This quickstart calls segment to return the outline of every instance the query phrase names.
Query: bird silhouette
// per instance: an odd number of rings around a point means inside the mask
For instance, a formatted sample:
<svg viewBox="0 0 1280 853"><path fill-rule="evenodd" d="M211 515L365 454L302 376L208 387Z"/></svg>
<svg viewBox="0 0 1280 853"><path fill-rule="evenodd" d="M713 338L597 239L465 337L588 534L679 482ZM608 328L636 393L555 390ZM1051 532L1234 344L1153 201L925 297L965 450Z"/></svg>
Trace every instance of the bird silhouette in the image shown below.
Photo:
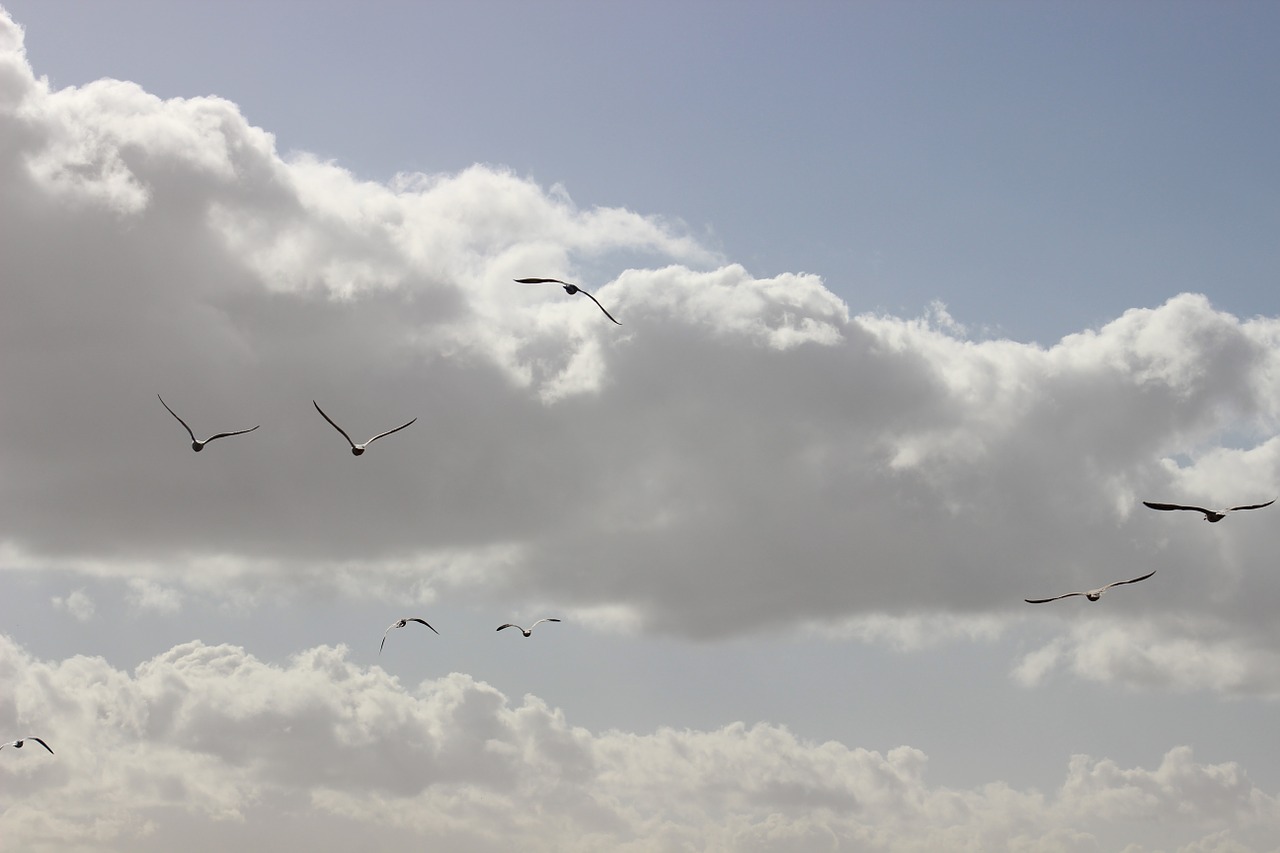
<svg viewBox="0 0 1280 853"><path fill-rule="evenodd" d="M1276 499L1261 504L1237 506L1219 510L1212 510L1203 507L1143 501L1144 505L1154 510L1169 511L1185 510L1199 512L1204 514L1204 520L1211 523L1215 523L1224 519L1228 514L1239 511L1264 508L1274 503Z"/></svg>
<svg viewBox="0 0 1280 853"><path fill-rule="evenodd" d="M1144 580L1152 576L1157 572L1153 571L1151 573L1132 579L1113 582L1101 587L1092 590L1081 592L1072 592L1044 599L1023 599L1028 603L1038 604L1045 603L1072 596L1084 596L1090 601L1097 601L1107 590L1119 585L1135 583Z"/></svg>
<svg viewBox="0 0 1280 853"><path fill-rule="evenodd" d="M616 324L621 325L620 321L617 321L591 293L574 284L565 282L557 279L543 278L523 278L513 280L519 283L528 285L551 284L560 284L568 294L572 295L580 292L592 299L607 317Z"/></svg>
<svg viewBox="0 0 1280 853"><path fill-rule="evenodd" d="M215 434L202 441L196 439L194 434L186 422L173 411L157 393L158 398L162 404L169 412L186 430L192 439L192 450L196 452L202 451L205 445L215 439L252 432L260 427L259 425L246 429Z"/></svg>
<svg viewBox="0 0 1280 853"><path fill-rule="evenodd" d="M406 423L385 432L376 435L361 444L356 444L344 430L340 427L319 407L313 399L313 404L322 417L341 434L351 444L351 451L354 456L359 456L363 454L368 446L378 439L396 432L405 428L416 421L416 417Z"/></svg>
<svg viewBox="0 0 1280 853"><path fill-rule="evenodd" d="M514 627L522 632L523 636L527 638L531 636L532 629L543 622L560 622L561 620L557 618L546 618L535 621L528 630L512 623L507 623L500 626L495 630L499 631L510 627Z"/></svg>
<svg viewBox="0 0 1280 853"><path fill-rule="evenodd" d="M436 629L424 620L416 617L412 617L398 620L390 625L386 630L379 649L379 655L385 645L387 636L391 630L404 627L410 622L417 622L429 628L438 635L439 633Z"/></svg>

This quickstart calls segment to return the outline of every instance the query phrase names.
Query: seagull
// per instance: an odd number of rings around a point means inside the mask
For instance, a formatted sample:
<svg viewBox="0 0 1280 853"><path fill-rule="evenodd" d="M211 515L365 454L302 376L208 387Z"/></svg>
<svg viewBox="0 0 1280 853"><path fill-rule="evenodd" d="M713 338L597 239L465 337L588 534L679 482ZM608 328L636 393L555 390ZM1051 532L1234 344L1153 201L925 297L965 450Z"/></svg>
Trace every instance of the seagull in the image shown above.
<svg viewBox="0 0 1280 853"><path fill-rule="evenodd" d="M608 318L616 324L621 325L599 302L592 294L574 284L568 283L557 279L545 278L525 278L514 280L518 283L530 285L553 283L560 284L568 294L572 295L580 292L592 299Z"/></svg>
<svg viewBox="0 0 1280 853"><path fill-rule="evenodd" d="M160 395L157 395L158 398L171 415L181 423L192 439L192 450L196 452L200 452L206 444L216 439L251 432L259 428L260 425L247 429L216 434L202 441L196 439L194 434L188 425L165 403Z"/></svg>
<svg viewBox="0 0 1280 853"><path fill-rule="evenodd" d="M1036 604L1045 603L1072 596L1083 595L1090 601L1097 601L1106 591L1115 586L1134 583L1148 579L1157 572L1153 571L1150 573L1134 579L1113 582L1101 587L1085 592L1072 592L1044 599L1025 599L1026 602Z"/></svg>
<svg viewBox="0 0 1280 853"><path fill-rule="evenodd" d="M26 740L31 740L37 742L53 755L53 750L49 747L47 743L38 737L29 737L22 739L15 740L0 745L0 749L9 746L16 748L22 748Z"/></svg>
<svg viewBox="0 0 1280 853"><path fill-rule="evenodd" d="M435 633L440 634L434 627L421 618L414 617L408 618L400 619L388 627L384 634L384 636L380 645L379 655L385 645L385 641L387 636L391 630L404 627L410 622L416 622L422 624L431 629Z"/></svg>
<svg viewBox="0 0 1280 853"><path fill-rule="evenodd" d="M1276 499L1261 504L1237 506L1219 510L1212 510L1200 507L1142 501L1144 505L1152 509L1165 511L1182 510L1196 511L1204 514L1204 520L1211 523L1219 522L1229 514L1236 511L1257 509L1269 506L1274 503Z"/></svg>
<svg viewBox="0 0 1280 853"><path fill-rule="evenodd" d="M500 626L495 630L500 631L509 627L515 627L522 632L523 636L527 638L531 636L532 630L538 624L545 622L560 622L561 620L557 618L546 618L535 621L528 630L512 623L507 623Z"/></svg>
<svg viewBox="0 0 1280 853"><path fill-rule="evenodd" d="M405 428L416 421L416 417L404 424L395 428L374 436L362 444L358 444L354 443L346 432L340 427L326 414L320 408L317 403L313 399L313 404L317 410L335 429L341 433L351 445L351 451L354 456L359 456L364 453L369 444L384 436L389 435Z"/></svg>

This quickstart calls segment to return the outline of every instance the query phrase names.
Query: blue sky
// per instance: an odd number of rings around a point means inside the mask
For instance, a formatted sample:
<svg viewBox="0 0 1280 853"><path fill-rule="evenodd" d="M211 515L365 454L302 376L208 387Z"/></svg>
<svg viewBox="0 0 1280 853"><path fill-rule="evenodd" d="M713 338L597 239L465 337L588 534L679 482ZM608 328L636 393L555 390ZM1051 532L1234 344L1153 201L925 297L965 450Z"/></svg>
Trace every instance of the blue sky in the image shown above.
<svg viewBox="0 0 1280 853"><path fill-rule="evenodd" d="M617 3L5 3L0 35L0 256L6 257L1 332L0 669L14 686L0 703L0 738L46 735L59 755L0 754L0 833L34 849L170 850L174 839L318 849L429 843L470 852L521 844L549 850L959 849L968 844L1071 850L1269 850L1280 824L1280 748L1272 737L1280 643L1271 615L1272 508L1207 526L1191 514L1149 513L1140 499L1227 505L1280 494L1280 303L1277 296L1279 12L1269 4ZM361 437L418 417L357 461L310 406L313 399ZM1103 598L1032 607L1022 601L1154 570L1156 577ZM579 280L625 324L615 328L581 297L510 283L530 274ZM156 392L202 432L264 425L193 454ZM442 633L396 631L376 654L386 624L424 614ZM560 615L526 641L494 626Z"/></svg>

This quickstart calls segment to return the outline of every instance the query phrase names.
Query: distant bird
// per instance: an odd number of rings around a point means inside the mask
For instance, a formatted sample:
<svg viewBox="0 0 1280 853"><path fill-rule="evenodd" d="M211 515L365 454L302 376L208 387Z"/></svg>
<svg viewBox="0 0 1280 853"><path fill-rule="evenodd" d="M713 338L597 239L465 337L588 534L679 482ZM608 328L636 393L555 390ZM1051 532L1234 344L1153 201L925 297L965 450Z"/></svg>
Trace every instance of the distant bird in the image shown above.
<svg viewBox="0 0 1280 853"><path fill-rule="evenodd" d="M45 748L50 754L54 754L53 750L49 747L47 743L38 737L30 737L22 739L15 740L0 745L0 749L9 746L16 748L22 748L26 740L35 741Z"/></svg>
<svg viewBox="0 0 1280 853"><path fill-rule="evenodd" d="M391 630L405 627L410 622L417 622L429 628L435 633L440 634L435 628L421 618L413 617L398 620L388 627L384 634L384 636L380 645L379 655L385 645L385 641L387 636Z"/></svg>
<svg viewBox="0 0 1280 853"><path fill-rule="evenodd" d="M1143 501L1143 504L1151 509L1165 511L1185 510L1199 512L1204 514L1204 520L1213 523L1221 521L1230 513L1239 511L1263 508L1275 503L1276 498L1262 504L1237 506L1219 510L1212 510L1201 507Z"/></svg>
<svg viewBox="0 0 1280 853"><path fill-rule="evenodd" d="M351 446L351 451L354 456L359 456L363 454L368 446L379 438L389 435L405 428L416 421L416 417L404 424L395 428L374 436L361 444L354 443L346 432L340 427L319 407L317 403L313 400L313 405L326 421L344 436Z"/></svg>
<svg viewBox="0 0 1280 853"><path fill-rule="evenodd" d="M599 302L592 294L574 284L568 283L557 279L543 278L524 278L513 280L518 283L532 285L553 283L562 285L564 289L568 294L572 295L580 292L592 299L608 318L616 324L621 325Z"/></svg>
<svg viewBox="0 0 1280 853"><path fill-rule="evenodd" d="M188 425L165 403L160 395L156 395L160 401L173 417L179 421L189 434L192 440L192 450L196 452L201 452L206 444L216 439L252 432L260 427L260 425L247 429L216 434L202 441L196 439L194 434Z"/></svg>
<svg viewBox="0 0 1280 853"><path fill-rule="evenodd" d="M1129 580L1113 582L1102 587L1085 592L1072 592L1044 599L1025 599L1026 602L1036 604L1049 602L1068 597L1083 595L1090 601L1097 601L1108 590L1115 586L1134 583L1148 579L1157 572L1153 571L1143 576Z"/></svg>
<svg viewBox="0 0 1280 853"><path fill-rule="evenodd" d="M542 622L560 622L561 620L557 618L546 618L535 621L528 630L512 623L503 624L496 629L498 631L511 627L515 627L522 632L523 636L527 638L531 636L532 629Z"/></svg>

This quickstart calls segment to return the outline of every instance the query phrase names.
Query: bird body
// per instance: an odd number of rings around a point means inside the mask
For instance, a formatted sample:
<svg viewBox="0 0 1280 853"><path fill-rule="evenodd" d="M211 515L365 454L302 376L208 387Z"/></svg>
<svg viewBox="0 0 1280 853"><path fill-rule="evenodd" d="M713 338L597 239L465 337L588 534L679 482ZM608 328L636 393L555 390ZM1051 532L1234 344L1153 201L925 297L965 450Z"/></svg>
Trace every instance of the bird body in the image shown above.
<svg viewBox="0 0 1280 853"><path fill-rule="evenodd" d="M49 747L47 743L38 737L27 737L27 738L11 741L0 745L0 749L9 746L16 748L22 748L26 740L35 741L45 748L50 754L54 754L53 750Z"/></svg>
<svg viewBox="0 0 1280 853"><path fill-rule="evenodd" d="M1038 604L1045 603L1072 596L1084 596L1090 601L1097 601L1108 590L1115 586L1134 583L1145 580L1157 573L1153 570L1151 573L1132 579L1113 582L1092 590L1081 592L1072 592L1044 599L1023 599L1028 603Z"/></svg>
<svg viewBox="0 0 1280 853"><path fill-rule="evenodd" d="M546 278L523 278L514 280L518 283L529 285L552 284L552 283L561 285L568 294L572 295L580 292L589 297L592 301L596 303L608 318L616 324L621 325L604 307L592 294L576 285L556 279Z"/></svg>
<svg viewBox="0 0 1280 853"><path fill-rule="evenodd" d="M416 622L422 624L430 629L435 633L440 634L437 630L423 619L415 617L406 618L400 619L390 625L386 630L379 649L379 655L385 645L387 636L391 630L405 627L410 622Z"/></svg>
<svg viewBox="0 0 1280 853"><path fill-rule="evenodd" d="M1196 506L1162 503L1143 501L1144 505L1154 510L1169 511L1185 510L1199 512L1204 515L1204 520L1211 523L1215 523L1224 519L1228 514L1239 511L1264 508L1274 503L1276 499L1260 504L1236 506L1219 510L1213 510Z"/></svg>
<svg viewBox="0 0 1280 853"><path fill-rule="evenodd" d="M522 632L523 636L527 638L531 636L532 629L543 622L560 622L561 620L557 618L545 618L536 621L527 629L513 623L507 623L500 626L495 630L499 631L510 627L514 627Z"/></svg>
<svg viewBox="0 0 1280 853"><path fill-rule="evenodd" d="M351 451L354 456L359 456L363 454L368 446L380 438L389 435L405 428L416 421L416 417L406 423L387 431L374 436L363 443L357 445L344 430L340 427L319 407L317 402L313 400L313 404L322 417L341 434L351 444Z"/></svg>
<svg viewBox="0 0 1280 853"><path fill-rule="evenodd" d="M197 439L189 426L165 403L160 395L157 394L158 399L174 418L185 428L192 440L192 450L196 452L201 452L206 444L216 439L252 432L260 427L259 425L246 429L215 434L202 441Z"/></svg>

